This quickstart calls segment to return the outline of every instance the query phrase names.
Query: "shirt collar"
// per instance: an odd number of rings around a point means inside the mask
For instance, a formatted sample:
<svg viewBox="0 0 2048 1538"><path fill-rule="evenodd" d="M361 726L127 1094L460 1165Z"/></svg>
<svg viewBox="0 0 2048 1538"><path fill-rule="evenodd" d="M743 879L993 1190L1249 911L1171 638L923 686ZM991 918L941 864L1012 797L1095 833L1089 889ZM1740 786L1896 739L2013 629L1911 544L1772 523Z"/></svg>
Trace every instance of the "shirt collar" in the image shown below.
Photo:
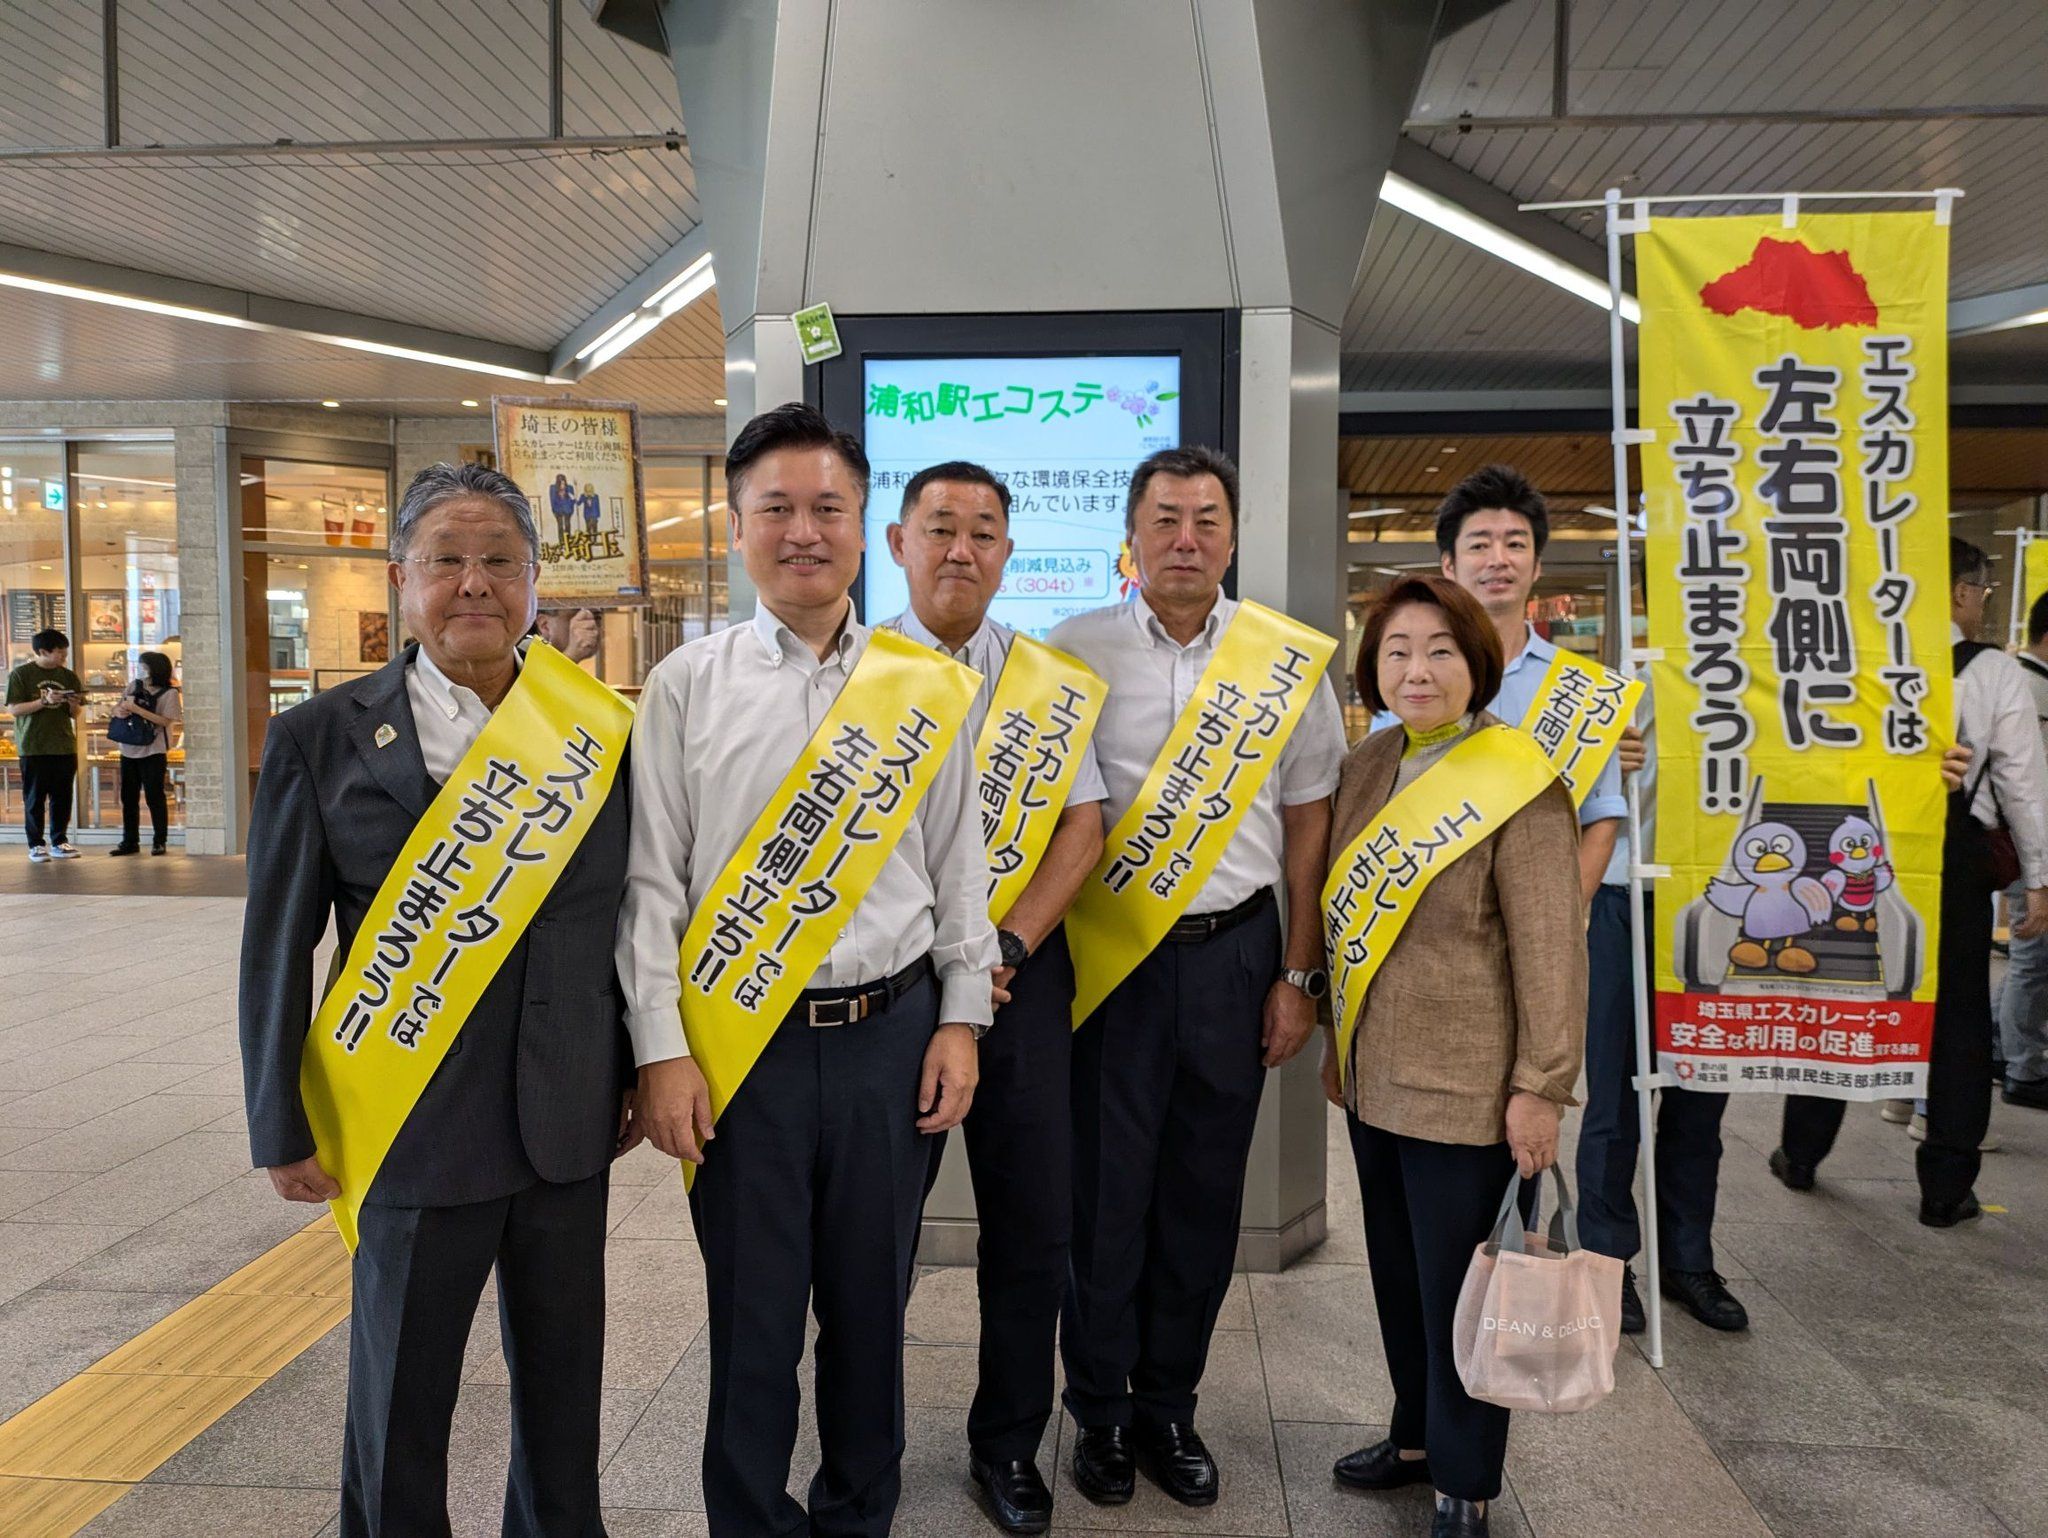
<svg viewBox="0 0 2048 1538"><path fill-rule="evenodd" d="M435 664L422 645L415 653L413 671L418 680L425 686L428 697L438 711L450 720L456 719L465 705L472 702L487 713L489 709L474 690L454 682ZM515 651L515 669L523 660L523 651Z"/></svg>
<svg viewBox="0 0 2048 1538"><path fill-rule="evenodd" d="M1535 632L1533 626L1525 623L1527 637L1523 649L1504 666L1503 677L1516 673L1525 664L1541 664L1546 670L1558 651L1555 645Z"/></svg>
<svg viewBox="0 0 2048 1538"><path fill-rule="evenodd" d="M1184 649L1170 636L1145 598L1141 588L1134 595L1131 605L1133 620L1149 645L1163 643L1177 650L1191 649L1195 645L1213 646L1235 605L1234 601L1220 592L1196 639Z"/></svg>
<svg viewBox="0 0 2048 1538"><path fill-rule="evenodd" d="M995 639L993 624L985 615L979 627L957 654L950 651L944 644L919 618L913 607L907 607L892 623L909 639L963 661L981 652L986 644Z"/></svg>
<svg viewBox="0 0 2048 1538"><path fill-rule="evenodd" d="M785 659L801 656L815 661L815 652L758 598L752 628L771 666L780 666ZM837 656L844 661L867 630L856 619L849 597L847 612L837 641Z"/></svg>

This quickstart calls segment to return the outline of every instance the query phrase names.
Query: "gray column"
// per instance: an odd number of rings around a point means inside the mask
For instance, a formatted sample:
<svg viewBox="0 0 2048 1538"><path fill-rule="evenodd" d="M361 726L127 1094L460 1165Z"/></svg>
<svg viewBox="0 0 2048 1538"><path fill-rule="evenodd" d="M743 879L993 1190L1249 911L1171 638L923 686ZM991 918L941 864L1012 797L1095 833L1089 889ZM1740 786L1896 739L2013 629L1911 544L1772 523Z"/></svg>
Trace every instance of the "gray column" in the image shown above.
<svg viewBox="0 0 2048 1538"><path fill-rule="evenodd" d="M792 313L820 300L845 315L1214 309L1241 313L1238 444L1243 473L1241 592L1337 634L1343 621L1344 529L1336 487L1339 335L1380 186L1425 60L1438 0L1033 0L1033 4L965 5L956 0L780 0L604 0L602 23L647 38L656 9L674 66L727 329L729 424L802 392ZM1260 1269L1280 1266L1321 1238L1326 1116L1311 1053L1270 1079L1245 1201L1242 1261ZM929 1207L928 1250L935 1258L971 1260L974 1218L962 1171L948 1170ZM754 596L734 563L732 609L750 613Z"/></svg>

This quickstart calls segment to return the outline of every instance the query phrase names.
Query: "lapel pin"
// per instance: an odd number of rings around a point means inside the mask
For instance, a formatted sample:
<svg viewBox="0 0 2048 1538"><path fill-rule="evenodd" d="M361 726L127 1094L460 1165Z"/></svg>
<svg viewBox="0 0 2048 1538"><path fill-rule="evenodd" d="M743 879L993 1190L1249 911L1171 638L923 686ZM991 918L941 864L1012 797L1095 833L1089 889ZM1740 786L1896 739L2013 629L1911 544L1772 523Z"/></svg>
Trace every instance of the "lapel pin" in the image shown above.
<svg viewBox="0 0 2048 1538"><path fill-rule="evenodd" d="M374 735L374 740L378 748L382 748L391 744L397 737L396 729L388 723L379 725Z"/></svg>

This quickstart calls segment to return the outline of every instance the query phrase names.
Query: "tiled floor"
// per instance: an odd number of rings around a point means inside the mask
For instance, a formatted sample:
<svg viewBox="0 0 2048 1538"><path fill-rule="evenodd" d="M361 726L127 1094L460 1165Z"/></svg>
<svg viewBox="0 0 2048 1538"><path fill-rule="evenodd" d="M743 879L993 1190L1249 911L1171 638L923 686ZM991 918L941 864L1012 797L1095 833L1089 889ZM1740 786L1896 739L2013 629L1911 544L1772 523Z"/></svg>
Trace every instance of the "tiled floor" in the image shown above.
<svg viewBox="0 0 2048 1538"><path fill-rule="evenodd" d="M1856 1107L1817 1196L1787 1194L1763 1170L1778 1103L1757 1096L1732 1107L1719 1229L1723 1265L1756 1321L1748 1336L1728 1339L1673 1319L1661 1375L1624 1347L1615 1397L1580 1417L1517 1416L1495 1532L1577 1538L1776 1534L2048 1535L2041 1427L2048 1422L2048 1187L2048 1116L1998 1107L2006 1151L1988 1158L1979 1191L2009 1211L1953 1233L1917 1227L1906 1133ZM230 897L0 896L0 947L10 971L0 1002L0 1417L15 1411L296 1230L307 1218L247 1171L231 1005L242 905ZM1120 1512L1090 1507L1059 1474L1059 1531L1343 1536L1426 1532L1421 1498L1359 1498L1332 1487L1330 1459L1379 1435L1389 1396L1371 1308L1353 1177L1333 1136L1330 1241L1287 1273L1238 1279L1212 1357L1200 1422L1224 1465L1224 1498L1208 1512L1184 1511L1146 1487ZM696 1470L706 1384L702 1286L676 1179L648 1149L618 1168L613 1195L603 1480L613 1538L675 1538L704 1532ZM86 1529L97 1538L306 1538L333 1530L346 1340L336 1329ZM963 1419L973 1380L973 1276L943 1269L924 1275L910 1311L908 1452L899 1534L985 1533L964 1473ZM480 1312L456 1434L450 1505L458 1534L495 1534L507 1451L507 1393L490 1310Z"/></svg>

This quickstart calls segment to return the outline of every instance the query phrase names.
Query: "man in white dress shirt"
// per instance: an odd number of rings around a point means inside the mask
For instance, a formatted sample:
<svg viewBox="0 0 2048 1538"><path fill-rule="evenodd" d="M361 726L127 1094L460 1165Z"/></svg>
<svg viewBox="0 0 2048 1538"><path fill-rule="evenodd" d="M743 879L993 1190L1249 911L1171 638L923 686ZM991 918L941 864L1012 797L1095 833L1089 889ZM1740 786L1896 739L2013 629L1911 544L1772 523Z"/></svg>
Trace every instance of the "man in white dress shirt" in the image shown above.
<svg viewBox="0 0 2048 1538"><path fill-rule="evenodd" d="M963 1126L980 1227L977 1277L980 1303L979 1376L967 1423L971 1474L986 1493L996 1523L1015 1533L1044 1531L1053 1500L1034 1460L1053 1408L1053 1357L1070 1231L1070 1072L1074 976L1061 919L1103 850L1105 789L1091 744L1085 749L1048 844L1028 883L997 921L1002 964L995 976L1000 1007L982 1049L975 1107ZM983 677L962 740L978 744L1015 632L987 617L1012 550L1009 489L982 465L952 461L922 470L906 484L899 521L887 530L891 555L906 573L911 605L887 625L976 669ZM935 1139L933 1177L944 1142Z"/></svg>
<svg viewBox="0 0 2048 1538"><path fill-rule="evenodd" d="M1916 1155L1922 1224L1943 1229L1982 1215L1973 1187L1990 1118L1993 1032L1989 971L1994 890L1987 829L2006 826L2018 856L2026 910L2012 932L2022 939L2048 933L2048 756L2020 667L2008 653L1975 639L1993 583L1987 554L1966 540L1950 538L1950 559L1956 736L1972 753L1965 788L1950 796L1942 864L1938 987L1926 1098L1926 1135ZM1771 1171L1792 1190L1812 1190L1817 1166L1830 1150L1846 1109L1841 1100L1791 1094L1785 1101L1780 1147L1769 1156Z"/></svg>
<svg viewBox="0 0 2048 1538"><path fill-rule="evenodd" d="M975 811L972 742L954 743L877 876L719 1119L681 1028L679 950L690 920L859 664L871 632L854 618L847 593L859 570L868 464L859 444L808 407L791 403L752 420L726 458L730 538L760 596L754 620L679 647L648 675L635 732L633 845L617 943L648 1136L662 1150L699 1166L689 1201L706 1267L711 1380L702 1469L712 1537L886 1535L897 1503L903 1445L902 1324L931 1139L962 1120L976 1087L977 1037L992 1020L991 974L998 948L987 911L987 862ZM814 1384L821 1462L804 1507L785 1492L797 1427L807 1305L819 1318Z"/></svg>
<svg viewBox="0 0 2048 1538"><path fill-rule="evenodd" d="M1184 1505L1212 1504L1219 1490L1216 1467L1194 1426L1197 1387L1233 1266L1245 1172L1266 1070L1293 1058L1316 1027L1315 995L1327 988L1319 903L1330 815L1345 745L1337 697L1323 678L1209 878L1184 915L1077 1031L1074 1046L1074 1225L1070 1282L1061 1333L1066 1405L1080 1429L1072 1465L1078 1489L1101 1505L1130 1500L1135 1462ZM1135 600L1073 617L1053 631L1051 643L1088 663L1111 688L1094 736L1111 826L1130 807L1240 605L1220 592L1237 543L1237 470L1228 457L1208 448L1162 450L1136 467L1127 496L1127 535L1142 587ZM1285 944L1274 890L1288 888Z"/></svg>

